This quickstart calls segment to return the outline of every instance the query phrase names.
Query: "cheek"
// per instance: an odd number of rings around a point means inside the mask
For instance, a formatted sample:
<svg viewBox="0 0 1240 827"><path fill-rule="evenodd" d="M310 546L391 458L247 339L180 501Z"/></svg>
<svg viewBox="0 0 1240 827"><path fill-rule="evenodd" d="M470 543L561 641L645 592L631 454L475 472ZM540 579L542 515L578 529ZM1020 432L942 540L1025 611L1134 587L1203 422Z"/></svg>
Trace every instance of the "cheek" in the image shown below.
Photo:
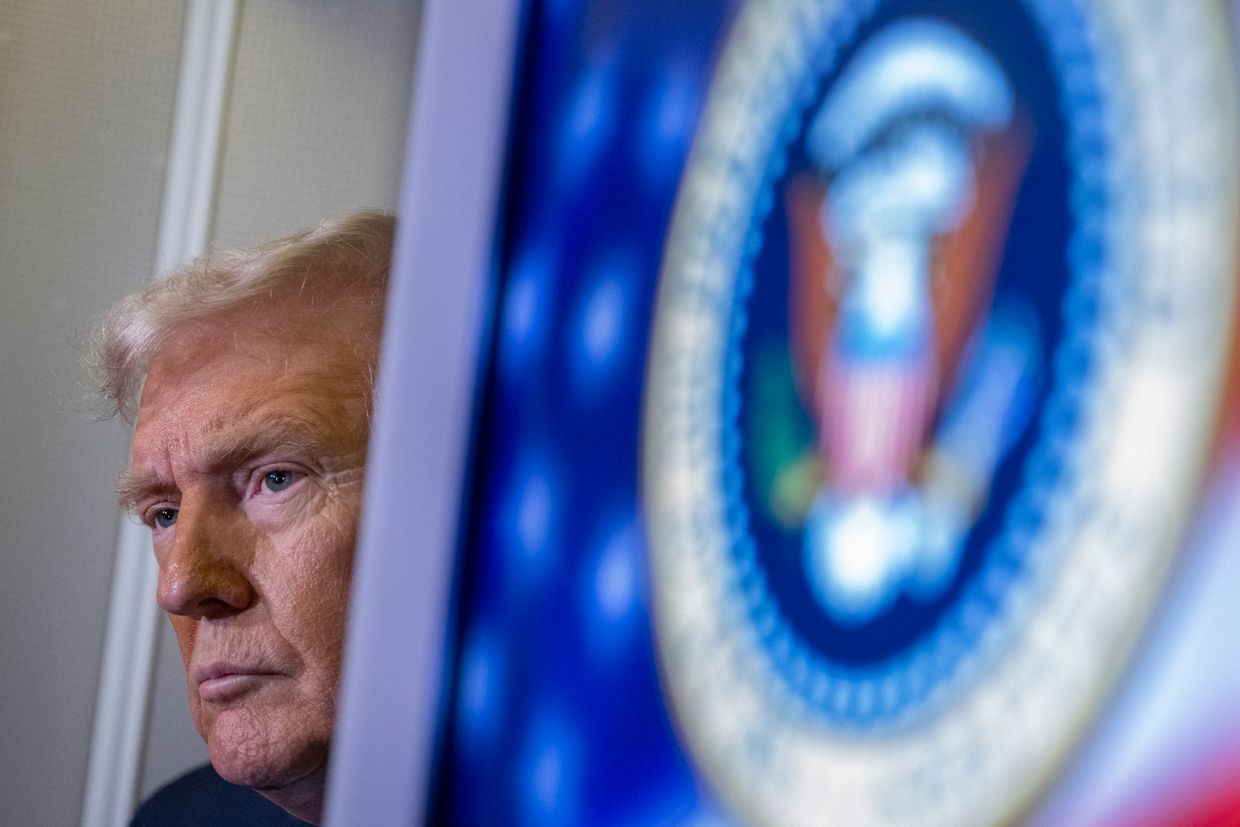
<svg viewBox="0 0 1240 827"><path fill-rule="evenodd" d="M337 531L334 527L323 533L307 566L298 573L306 606L307 628L314 642L330 648L329 653L338 657L346 623L354 555L355 531Z"/></svg>
<svg viewBox="0 0 1240 827"><path fill-rule="evenodd" d="M337 595L343 585L346 594L352 570L357 531L357 518L350 514L341 514L339 509L323 508L311 518L271 535L269 561L272 569L279 569L279 575L271 578L271 587L278 590L287 582L289 591L305 594L315 593L320 598Z"/></svg>
<svg viewBox="0 0 1240 827"><path fill-rule="evenodd" d="M356 530L356 519L338 519L322 512L314 522L302 530L284 532L273 538L270 557L271 565L264 574L266 596L273 622L281 636L299 653L308 672L327 682L334 681L338 672L347 614Z"/></svg>
<svg viewBox="0 0 1240 827"><path fill-rule="evenodd" d="M274 545L292 552L308 563L316 562L331 555L333 549L338 553L341 545L351 551L357 532L361 506L360 485L335 486L322 481L305 480L297 490L286 492L286 499L256 500L246 505L246 515L252 525Z"/></svg>
<svg viewBox="0 0 1240 827"><path fill-rule="evenodd" d="M210 726L210 722L204 719L204 712L196 691L192 688L189 676L189 670L196 640L197 623L190 618L177 616L169 616L169 620L175 634L186 672L186 687L191 717L200 736L205 742Z"/></svg>
<svg viewBox="0 0 1240 827"><path fill-rule="evenodd" d="M184 665L188 671L195 644L197 629L197 622L191 618L182 616L167 615L175 635Z"/></svg>

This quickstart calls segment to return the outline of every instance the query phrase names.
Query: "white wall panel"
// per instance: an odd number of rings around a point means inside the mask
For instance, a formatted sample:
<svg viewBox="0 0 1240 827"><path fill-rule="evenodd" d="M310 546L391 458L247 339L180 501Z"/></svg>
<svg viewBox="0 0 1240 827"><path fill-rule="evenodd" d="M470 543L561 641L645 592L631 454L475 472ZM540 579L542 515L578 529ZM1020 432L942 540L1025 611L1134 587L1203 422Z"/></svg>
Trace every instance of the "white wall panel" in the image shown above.
<svg viewBox="0 0 1240 827"><path fill-rule="evenodd" d="M99 312L149 277L152 271L185 3L152 0L86 4L64 0L5 0L0 5L0 470L0 665L0 732L0 799L4 823L32 827L74 824L80 815L119 513L111 484L126 455L126 429L119 423L92 422L79 376L77 340L85 336Z"/></svg>
<svg viewBox="0 0 1240 827"><path fill-rule="evenodd" d="M250 0L242 5L234 78L226 130L214 239L220 245L249 244L302 228L344 208L362 206L395 208L414 60L418 4L408 0Z"/></svg>

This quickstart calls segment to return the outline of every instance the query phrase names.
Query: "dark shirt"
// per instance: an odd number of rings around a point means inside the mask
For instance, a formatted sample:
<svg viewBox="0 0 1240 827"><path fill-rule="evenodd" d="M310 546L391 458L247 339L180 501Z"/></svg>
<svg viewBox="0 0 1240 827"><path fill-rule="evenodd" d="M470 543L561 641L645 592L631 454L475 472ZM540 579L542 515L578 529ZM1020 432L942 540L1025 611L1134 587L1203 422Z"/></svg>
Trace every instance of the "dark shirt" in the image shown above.
<svg viewBox="0 0 1240 827"><path fill-rule="evenodd" d="M292 816L253 790L226 782L208 765L192 771L163 787L141 805L129 827L305 827L306 823Z"/></svg>

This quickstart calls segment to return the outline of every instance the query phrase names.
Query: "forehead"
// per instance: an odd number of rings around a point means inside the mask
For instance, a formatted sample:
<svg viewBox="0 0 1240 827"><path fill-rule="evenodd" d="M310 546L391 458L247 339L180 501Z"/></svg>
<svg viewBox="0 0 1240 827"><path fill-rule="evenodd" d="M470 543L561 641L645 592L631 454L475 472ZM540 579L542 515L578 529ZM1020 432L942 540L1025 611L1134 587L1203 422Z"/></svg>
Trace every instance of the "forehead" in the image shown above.
<svg viewBox="0 0 1240 827"><path fill-rule="evenodd" d="M299 423L303 431L328 437L365 433L376 332L368 328L362 315L345 309L335 316L309 312L296 307L259 306L246 308L190 325L171 336L153 358L143 388L134 437L134 461L210 439L215 435Z"/></svg>

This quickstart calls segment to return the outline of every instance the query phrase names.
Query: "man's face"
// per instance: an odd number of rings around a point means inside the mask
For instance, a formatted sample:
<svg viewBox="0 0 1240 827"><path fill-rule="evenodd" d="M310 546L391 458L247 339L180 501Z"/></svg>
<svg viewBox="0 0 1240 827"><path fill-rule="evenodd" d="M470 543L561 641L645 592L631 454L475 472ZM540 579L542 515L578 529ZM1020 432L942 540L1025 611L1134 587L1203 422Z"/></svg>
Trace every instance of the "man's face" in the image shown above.
<svg viewBox="0 0 1240 827"><path fill-rule="evenodd" d="M373 321L343 301L332 319L309 315L296 299L239 310L179 333L157 355L146 378L134 437L131 467L121 476L122 497L151 529L159 569L158 602L171 619L186 667L191 712L218 772L230 781L259 789L281 804L296 804L313 790L321 795L334 717L352 560L360 509L368 422L368 357L374 346Z"/></svg>

